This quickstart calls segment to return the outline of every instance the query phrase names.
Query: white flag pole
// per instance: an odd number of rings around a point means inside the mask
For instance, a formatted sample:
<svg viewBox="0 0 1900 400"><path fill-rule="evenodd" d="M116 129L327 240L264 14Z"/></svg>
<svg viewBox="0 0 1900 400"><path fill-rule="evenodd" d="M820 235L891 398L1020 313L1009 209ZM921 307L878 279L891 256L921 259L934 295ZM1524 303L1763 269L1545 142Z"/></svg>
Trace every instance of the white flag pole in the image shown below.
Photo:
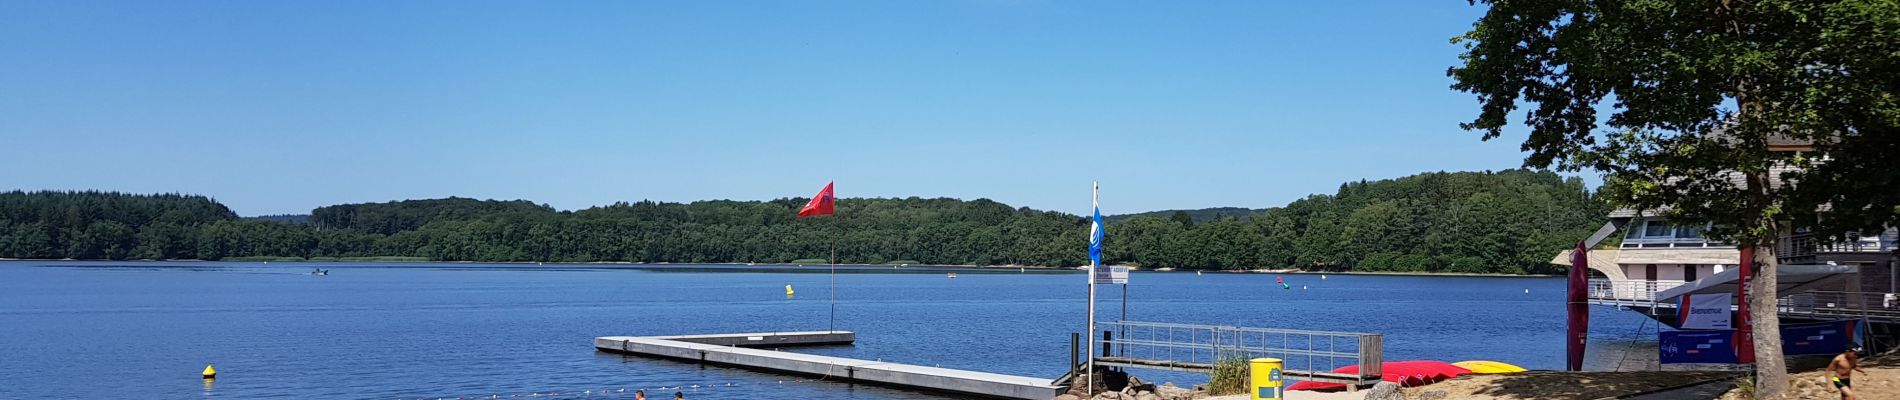
<svg viewBox="0 0 1900 400"><path fill-rule="evenodd" d="M1087 277L1088 281L1087 330L1086 337L1091 338L1084 343L1093 343L1092 337L1096 337L1095 326L1095 276L1099 267L1092 256ZM1089 354L1086 372L1088 376L1086 393L1093 397L1093 376L1095 361L1095 353L1094 346L1087 346L1084 350ZM1099 212L1099 180L1093 183L1092 198L1092 212ZM1093 219L1091 223L1090 241L1094 241L1095 230L1104 228L1094 224Z"/></svg>

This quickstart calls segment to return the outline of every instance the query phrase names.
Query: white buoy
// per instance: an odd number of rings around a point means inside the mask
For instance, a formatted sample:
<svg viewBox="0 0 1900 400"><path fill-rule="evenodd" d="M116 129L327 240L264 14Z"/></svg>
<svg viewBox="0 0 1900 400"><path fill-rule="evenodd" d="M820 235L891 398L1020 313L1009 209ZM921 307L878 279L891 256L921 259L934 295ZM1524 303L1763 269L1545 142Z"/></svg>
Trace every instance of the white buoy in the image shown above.
<svg viewBox="0 0 1900 400"><path fill-rule="evenodd" d="M1327 278L1327 276L1323 274L1322 274L1321 278L1323 279L1321 280L1326 280Z"/></svg>
<svg viewBox="0 0 1900 400"><path fill-rule="evenodd" d="M1528 289L1524 289L1524 293L1528 294L1529 292L1530 294L1530 290Z"/></svg>

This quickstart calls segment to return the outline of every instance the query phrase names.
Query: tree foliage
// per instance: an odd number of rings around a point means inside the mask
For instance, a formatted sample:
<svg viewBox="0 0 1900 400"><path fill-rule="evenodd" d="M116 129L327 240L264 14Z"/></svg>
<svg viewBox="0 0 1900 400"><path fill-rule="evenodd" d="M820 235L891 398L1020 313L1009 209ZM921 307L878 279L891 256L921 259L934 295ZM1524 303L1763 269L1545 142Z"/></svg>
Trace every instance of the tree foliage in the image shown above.
<svg viewBox="0 0 1900 400"><path fill-rule="evenodd" d="M1519 1L1481 0L1490 8L1467 35L1454 39L1466 46L1462 64L1449 69L1456 89L1478 95L1480 114L1464 128L1481 131L1487 140L1499 137L1520 105L1532 106L1522 114L1530 133L1523 143L1527 166L1571 170L1592 169L1606 173L1605 196L1619 206L1664 213L1679 221L1714 223L1711 237L1755 248L1760 271L1750 293L1759 377L1765 396L1776 397L1785 387L1775 311L1775 244L1789 222L1799 223L1824 236L1838 237L1859 229L1879 229L1899 222L1900 196L1890 190L1900 177L1888 160L1900 153L1900 96L1900 3L1889 0L1717 0ZM1790 146L1812 143L1816 152L1788 151Z"/></svg>
<svg viewBox="0 0 1900 400"><path fill-rule="evenodd" d="M632 202L564 212L525 201L498 201L455 198L320 207L308 218L240 219L205 197L145 196L104 193L0 193L0 258L217 259L236 257L340 257L399 256L458 261L780 262L827 257L834 239L840 261L850 263L918 262L936 264L1075 266L1086 262L1086 219L1078 215L1013 207L985 199L840 199L835 216L800 219L793 217L806 198L766 201ZM1581 182L1543 171L1426 173L1394 180L1345 183L1337 194L1315 196L1239 218L1228 216L1196 223L1187 213L1148 213L1109 224L1107 262L1188 269L1299 268L1508 273L1550 273L1549 254L1580 238L1603 214Z"/></svg>
<svg viewBox="0 0 1900 400"><path fill-rule="evenodd" d="M1427 173L1390 180L1346 183L1333 195L1316 195L1243 218L1224 217L1200 224L1155 213L1130 218L1109 226L1108 260L1145 266L1199 269L1301 268L1311 270L1407 271L1488 273L1557 273L1549 261L1553 253L1590 234L1588 228L1602 222L1603 209L1578 178L1564 179L1552 173L1515 170L1500 172Z"/></svg>

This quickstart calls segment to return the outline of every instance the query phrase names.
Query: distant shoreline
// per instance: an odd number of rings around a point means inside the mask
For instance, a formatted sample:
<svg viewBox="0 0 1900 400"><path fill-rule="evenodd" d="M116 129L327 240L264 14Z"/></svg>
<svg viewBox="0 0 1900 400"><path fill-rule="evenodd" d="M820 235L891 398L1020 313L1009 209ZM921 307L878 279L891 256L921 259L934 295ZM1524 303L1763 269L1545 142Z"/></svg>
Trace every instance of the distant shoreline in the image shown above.
<svg viewBox="0 0 1900 400"><path fill-rule="evenodd" d="M1531 278L1561 277L1563 275L1523 274L1479 273L1418 271L1407 272L1403 271L1355 271L1333 272L1313 272L1302 271L1298 272L1285 272L1290 274L1312 275L1316 274L1345 275L1380 275L1403 276L1433 276L1456 277L1498 277Z"/></svg>
<svg viewBox="0 0 1900 400"><path fill-rule="evenodd" d="M0 258L0 261L51 261L70 262L79 261L102 262L159 262L284 263L430 263L457 264L564 265L629 265L650 266L687 265L748 266L811 266L818 267L834 265L825 263L758 263L726 262L720 263L601 261L581 262L493 261L441 261L391 257L387 258L373 257L342 260L320 259L314 260L285 257L265 260L219 260L215 261L191 259L158 260L142 259L115 260L101 259L34 259ZM1562 275L1407 271L1315 271L1293 270L1205 270L1177 269L1165 271L1135 267L1132 272L1186 273L1193 272L1225 274L1345 275L1386 276L1466 277L1548 278ZM920 267L983 269L987 270L1020 269L1047 271L1081 271L1077 268L1022 265L992 265L988 266L945 264L885 264L840 263L836 266L865 267L895 267L899 266Z"/></svg>
<svg viewBox="0 0 1900 400"><path fill-rule="evenodd" d="M1429 276L1452 277L1510 277L1533 278L1558 277L1563 275L1481 273L1447 272L1413 271L1315 271L1293 270L1185 270L1159 271L1148 269L1138 269L1133 272L1171 272L1175 273L1190 272L1241 274L1277 274L1300 275L1356 275L1385 276Z"/></svg>
<svg viewBox="0 0 1900 400"><path fill-rule="evenodd" d="M480 264L537 265L597 265L682 266L701 265L724 266L801 266L820 267L829 266L874 267L937 267L983 269L1075 270L1070 268L1018 265L1000 265L988 266L945 264L922 264L910 263L902 264L826 263L776 263L772 262L758 263L732 262L643 262L621 261L555 262L529 261L477 261L455 260L419 260L400 257L365 259L294 259L289 257L252 260L237 260L231 259L215 260L187 259L129 259L121 260L99 259L27 259L0 257L0 261L96 262L194 262L256 264L275 262L284 263L401 263Z"/></svg>

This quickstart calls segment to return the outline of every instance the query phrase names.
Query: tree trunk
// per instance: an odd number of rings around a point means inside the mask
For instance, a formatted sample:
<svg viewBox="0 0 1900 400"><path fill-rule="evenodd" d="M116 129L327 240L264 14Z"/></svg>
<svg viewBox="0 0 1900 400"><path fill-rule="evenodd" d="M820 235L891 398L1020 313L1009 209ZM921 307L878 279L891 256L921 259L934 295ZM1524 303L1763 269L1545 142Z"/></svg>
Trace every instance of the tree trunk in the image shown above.
<svg viewBox="0 0 1900 400"><path fill-rule="evenodd" d="M1753 215L1755 243L1753 264L1742 268L1757 268L1748 286L1749 317L1754 351L1756 399L1779 399L1788 387L1787 372L1781 346L1782 342L1779 330L1778 307L1777 246L1780 239L1780 223L1777 216L1765 212L1773 203L1770 169L1765 167L1760 171L1748 172L1746 178L1747 189L1758 211Z"/></svg>
<svg viewBox="0 0 1900 400"><path fill-rule="evenodd" d="M1772 235L1761 241L1761 246L1755 249L1755 262L1759 267L1748 287L1749 314L1755 358L1756 394L1758 399L1777 399L1787 390L1788 382L1779 327L1777 297L1777 279L1776 272L1778 265L1775 246L1779 240L1778 235Z"/></svg>

